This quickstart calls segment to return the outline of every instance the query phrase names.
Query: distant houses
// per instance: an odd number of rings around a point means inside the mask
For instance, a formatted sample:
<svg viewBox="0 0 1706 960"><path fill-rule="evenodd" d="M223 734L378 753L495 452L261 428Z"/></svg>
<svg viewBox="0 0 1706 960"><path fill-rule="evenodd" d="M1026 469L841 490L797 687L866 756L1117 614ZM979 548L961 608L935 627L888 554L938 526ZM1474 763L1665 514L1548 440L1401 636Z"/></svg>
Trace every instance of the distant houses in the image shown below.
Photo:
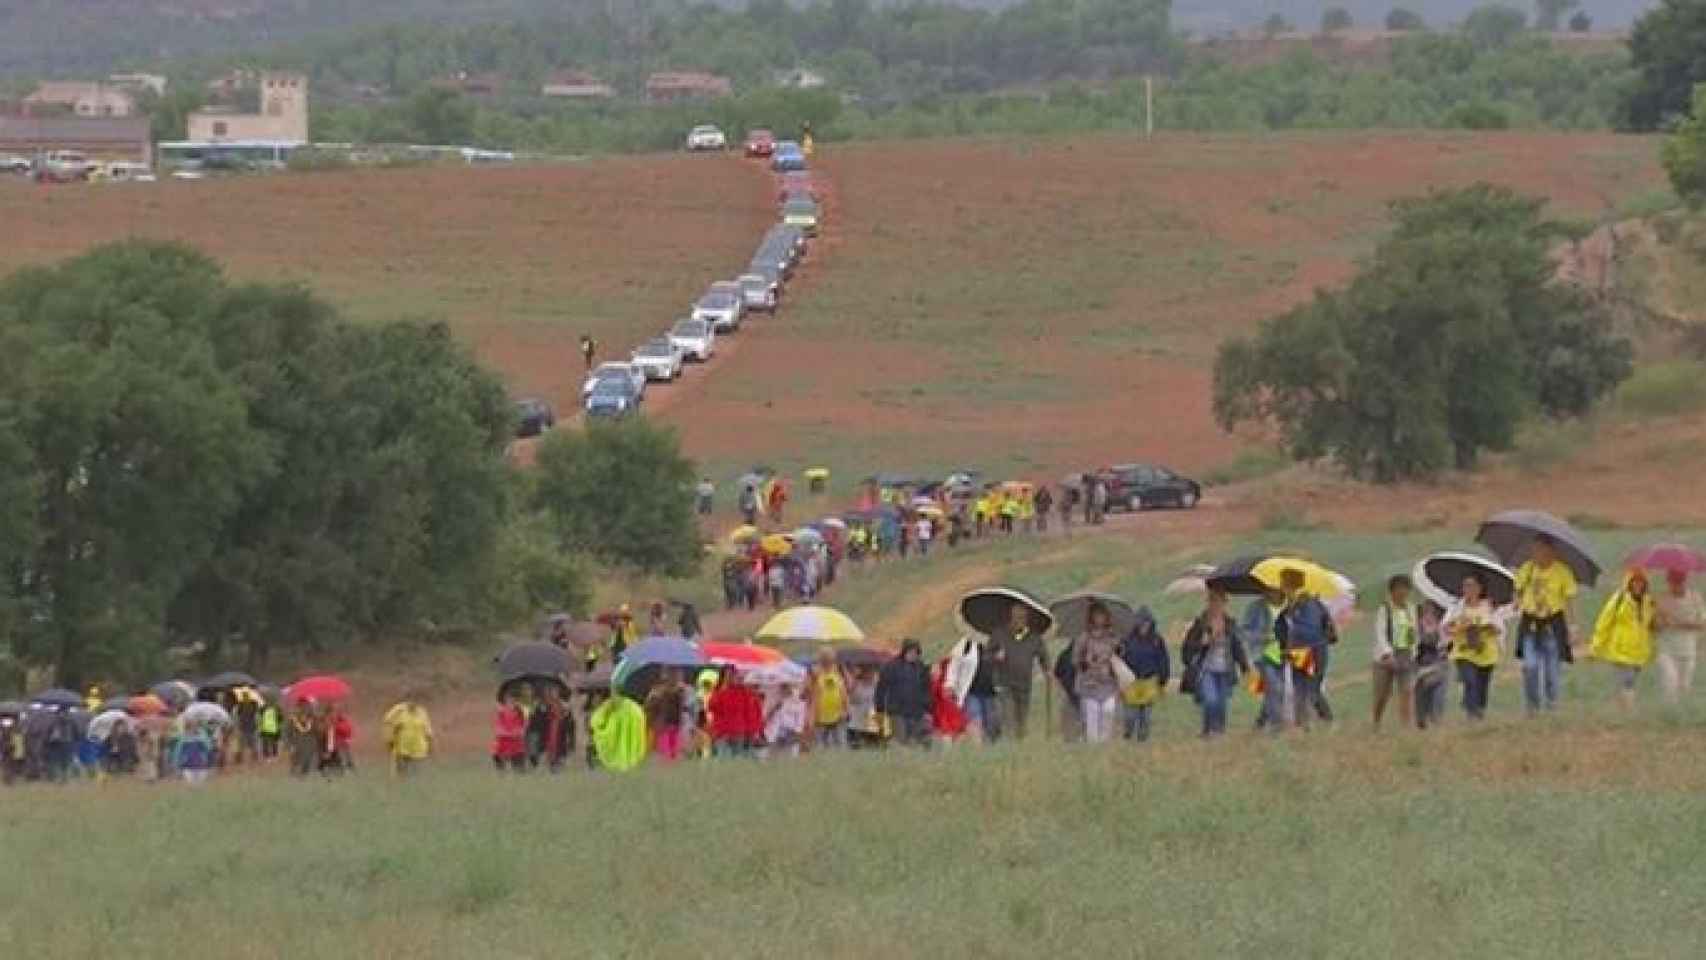
<svg viewBox="0 0 1706 960"><path fill-rule="evenodd" d="M63 112L79 117L129 117L138 113L136 101L131 92L117 85L101 82L65 81L51 81L42 83L22 101L26 109L33 114L41 113Z"/></svg>
<svg viewBox="0 0 1706 960"><path fill-rule="evenodd" d="M727 96L732 93L732 84L728 78L704 72L660 72L649 75L645 87L645 99L650 102L663 103L697 99L706 99Z"/></svg>
<svg viewBox="0 0 1706 960"><path fill-rule="evenodd" d="M553 72L547 76L541 88L541 95L545 97L587 101L613 99L616 94L615 89L592 74L583 71L565 70Z"/></svg>

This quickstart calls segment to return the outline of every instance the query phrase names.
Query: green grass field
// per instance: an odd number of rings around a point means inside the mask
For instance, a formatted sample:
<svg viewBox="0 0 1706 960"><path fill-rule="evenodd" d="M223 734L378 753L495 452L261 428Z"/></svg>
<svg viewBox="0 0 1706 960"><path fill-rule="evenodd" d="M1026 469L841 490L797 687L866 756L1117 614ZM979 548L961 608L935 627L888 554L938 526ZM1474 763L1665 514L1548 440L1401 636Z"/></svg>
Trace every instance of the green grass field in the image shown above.
<svg viewBox="0 0 1706 960"><path fill-rule="evenodd" d="M0 902L0 940L10 956L172 956L203 948L227 957L635 957L1250 956L1272 951L1312 958L1418 955L1527 958L1692 956L1706 930L1706 791L1697 735L1706 714L1697 711L1623 721L1589 713L1550 725L1512 721L1385 740L1349 730L1275 742L1240 734L1213 745L1173 739L1143 747L1066 748L1038 743L933 755L844 755L757 767L730 761L612 776L575 772L558 779L503 780L467 762L397 785L370 771L342 783L233 780L204 788L33 789L0 793L0 855L14 879Z"/></svg>

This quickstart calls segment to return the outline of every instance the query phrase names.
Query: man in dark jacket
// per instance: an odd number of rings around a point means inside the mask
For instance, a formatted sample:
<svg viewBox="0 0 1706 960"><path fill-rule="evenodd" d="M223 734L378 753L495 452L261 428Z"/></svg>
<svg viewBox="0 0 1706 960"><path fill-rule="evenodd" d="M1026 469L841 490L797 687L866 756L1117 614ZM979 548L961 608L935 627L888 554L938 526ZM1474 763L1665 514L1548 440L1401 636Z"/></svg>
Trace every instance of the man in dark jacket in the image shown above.
<svg viewBox="0 0 1706 960"><path fill-rule="evenodd" d="M1031 696L1034 684L1034 668L1039 666L1046 671L1049 665L1041 631L1033 630L1029 608L1023 604L1015 602L1010 609L1009 622L993 631L986 649L993 653L994 664L1004 703L1006 717L1011 718L1014 735L1021 740L1025 739ZM979 673L983 672L981 659Z"/></svg>
<svg viewBox="0 0 1706 960"><path fill-rule="evenodd" d="M904 641L900 656L890 661L881 670L875 695L875 710L891 720L895 737L900 743L927 746L929 742L930 685L928 670L922 661L921 648L917 640Z"/></svg>
<svg viewBox="0 0 1706 960"><path fill-rule="evenodd" d="M1282 586L1289 601L1274 628L1289 656L1293 651L1308 650L1309 668L1291 670L1292 692L1297 726L1308 727L1310 713L1315 712L1324 722L1332 722L1333 715L1322 685L1328 660L1329 645L1336 641L1336 632L1330 613L1322 602L1305 590L1305 577L1301 571L1294 568L1282 572Z"/></svg>

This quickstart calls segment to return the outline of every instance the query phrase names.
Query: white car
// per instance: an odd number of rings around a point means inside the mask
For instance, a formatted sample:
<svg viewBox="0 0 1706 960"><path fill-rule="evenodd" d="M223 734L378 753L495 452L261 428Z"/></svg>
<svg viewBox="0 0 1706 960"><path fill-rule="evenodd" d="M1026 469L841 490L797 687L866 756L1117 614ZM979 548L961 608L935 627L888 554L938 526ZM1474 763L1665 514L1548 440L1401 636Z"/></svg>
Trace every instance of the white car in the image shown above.
<svg viewBox="0 0 1706 960"><path fill-rule="evenodd" d="M634 351L631 358L631 364L639 369L651 380L670 382L678 378L684 363L684 353L668 336L651 339Z"/></svg>
<svg viewBox="0 0 1706 960"><path fill-rule="evenodd" d="M0 157L0 172L23 174L32 173L34 165L32 160L26 156L11 155Z"/></svg>
<svg viewBox="0 0 1706 960"><path fill-rule="evenodd" d="M714 354L716 333L712 324L704 320L688 318L678 321L671 329L669 338L683 353L685 358L701 362L709 361Z"/></svg>
<svg viewBox="0 0 1706 960"><path fill-rule="evenodd" d="M709 322L718 333L737 330L741 322L743 313L743 300L737 288L735 291L712 289L705 294L693 305L691 318Z"/></svg>
<svg viewBox="0 0 1706 960"><path fill-rule="evenodd" d="M632 363L606 362L595 368L583 383L583 399L590 395L597 384L602 380L619 378L626 378L637 396L643 397L647 380L646 374Z"/></svg>
<svg viewBox="0 0 1706 960"><path fill-rule="evenodd" d="M727 146L727 139L725 133L719 128L713 125L701 125L693 128L686 137L686 149L692 152L725 150Z"/></svg>

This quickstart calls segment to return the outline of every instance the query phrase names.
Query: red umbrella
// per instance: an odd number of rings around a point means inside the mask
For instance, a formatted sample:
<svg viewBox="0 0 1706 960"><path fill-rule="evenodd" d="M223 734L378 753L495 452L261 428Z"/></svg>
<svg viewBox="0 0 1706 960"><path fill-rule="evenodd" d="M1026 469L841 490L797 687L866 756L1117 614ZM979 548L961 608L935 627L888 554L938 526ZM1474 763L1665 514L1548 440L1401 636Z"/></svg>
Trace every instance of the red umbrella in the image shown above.
<svg viewBox="0 0 1706 960"><path fill-rule="evenodd" d="M312 699L320 702L337 701L349 698L352 694L352 690L348 683L339 677L330 675L307 677L296 682L285 690L286 698L293 703Z"/></svg>
<svg viewBox="0 0 1706 960"><path fill-rule="evenodd" d="M785 658L782 652L774 648L746 643L730 642L707 642L700 645L700 651L705 658L714 663L724 663L745 667L757 667L782 662Z"/></svg>
<svg viewBox="0 0 1706 960"><path fill-rule="evenodd" d="M1640 548L1630 555L1626 565L1632 568L1652 569L1687 574L1706 572L1706 554L1684 545L1675 543L1661 543Z"/></svg>

